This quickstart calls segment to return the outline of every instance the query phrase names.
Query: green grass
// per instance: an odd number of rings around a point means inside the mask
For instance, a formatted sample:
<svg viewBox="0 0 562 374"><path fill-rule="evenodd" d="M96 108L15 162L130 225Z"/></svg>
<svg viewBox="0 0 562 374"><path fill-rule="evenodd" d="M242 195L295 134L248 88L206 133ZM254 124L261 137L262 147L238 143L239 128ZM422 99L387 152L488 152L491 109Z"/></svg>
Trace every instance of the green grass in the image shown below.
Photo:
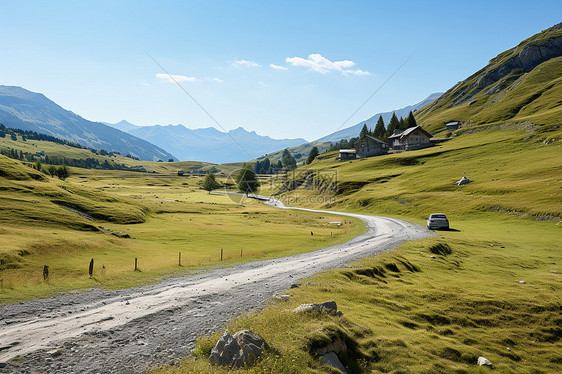
<svg viewBox="0 0 562 374"><path fill-rule="evenodd" d="M336 171L339 182L335 202L303 204L309 207L391 216L422 224L431 212L446 212L454 230L437 232L435 237L404 244L392 252L359 261L348 268L320 273L301 282L301 287L285 291L293 297L287 302L274 302L262 312L244 315L228 323L226 329L231 332L247 328L263 336L272 348L254 367L233 371L211 366L206 359L221 333L199 338L194 354L197 359L185 359L180 367L163 367L155 372L178 373L211 373L232 372L275 373L330 372L312 352L314 347L338 338L345 340L350 351L341 357L351 373L487 373L489 369L476 366L477 357L484 356L493 362L497 373L557 373L562 365L562 254L560 250L562 194L561 146L559 141L545 143L544 134L531 127L502 126L468 133L433 148L348 162L335 161L335 154L324 155L310 165L299 169L298 176L310 169ZM329 301L336 301L344 317L294 315L288 311L303 303ZM280 196L306 202L319 193L305 184ZM474 181L460 188L452 183L464 175Z"/></svg>
<svg viewBox="0 0 562 374"><path fill-rule="evenodd" d="M348 225L336 228L328 224L334 217L312 213L304 214L273 209L251 199L208 193L198 187L199 177L177 177L118 171L71 169L73 175L64 181L44 175L18 161L0 156L0 287L0 303L50 296L62 291L90 287L123 288L152 282L164 276L181 275L192 270L210 266L227 266L240 262L284 256L314 250L350 239L362 231L364 226L361 221L353 220ZM94 276L89 278L87 270L91 257L95 261ZM43 265L49 265L50 276L46 283L42 278ZM123 238L112 235L102 228L118 233L127 233L131 238ZM133 271L134 258L138 258L140 272ZM182 267L178 263L179 251L182 253ZM219 261L222 247L224 260Z"/></svg>
<svg viewBox="0 0 562 374"><path fill-rule="evenodd" d="M487 66L453 87L436 101L423 108L416 113L416 118L421 125L428 130L433 131L444 129L445 123L452 121L461 121L466 127L511 122L529 122L543 126L548 130L553 126L559 126L562 109L560 98L562 97L562 57L554 58L544 62L527 73L519 69L513 69L501 78L494 77L494 72L507 67L506 63L517 56L528 45L540 46L549 39L562 36L562 30L552 32L546 30L525 40L515 47L500 54L491 60Z"/></svg>
<svg viewBox="0 0 562 374"><path fill-rule="evenodd" d="M405 244L395 251L377 257L363 260L346 269L320 273L304 281L302 287L286 291L293 296L288 302L277 302L260 313L245 315L229 323L226 330L233 332L243 329L250 329L264 337L272 349L256 366L248 370L230 371L211 366L204 359L184 361L180 368L167 367L155 372L178 373L246 372L263 373L277 373L328 372L310 352L315 347L338 336L346 341L349 351L344 360L350 372L397 373L483 373L490 369L476 367L477 358L482 355L492 361L498 373L554 373L559 371L562 360L561 275L559 246L560 228L551 222L526 222L524 226L516 219L499 220L490 217L483 220L467 220L457 224L458 232L440 232L438 237ZM294 315L289 311L302 303L321 302L335 299L344 317ZM220 334L200 339L196 352L202 358L206 357ZM451 254L434 249L438 244L450 246Z"/></svg>

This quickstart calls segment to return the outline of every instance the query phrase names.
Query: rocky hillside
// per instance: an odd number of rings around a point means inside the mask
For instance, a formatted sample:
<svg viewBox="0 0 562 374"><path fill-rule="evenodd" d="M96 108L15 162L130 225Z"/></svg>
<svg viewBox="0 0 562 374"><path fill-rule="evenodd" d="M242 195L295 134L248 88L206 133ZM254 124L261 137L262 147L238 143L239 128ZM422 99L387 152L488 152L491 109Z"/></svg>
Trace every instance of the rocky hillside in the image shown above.
<svg viewBox="0 0 562 374"><path fill-rule="evenodd" d="M491 60L485 67L466 79L456 84L437 100L419 111L415 117L429 130L437 130L443 128L445 123L452 121L460 121L476 125L486 123L517 122L530 122L540 125L559 125L562 112L561 100L562 96L562 22L525 40L515 47L500 54Z"/></svg>
<svg viewBox="0 0 562 374"><path fill-rule="evenodd" d="M123 155L130 154L144 160L152 161L160 159L166 161L175 157L171 154L149 142L127 133L98 122L89 121L70 111L64 109L40 93L32 92L20 87L12 86L0 86L0 122L8 127L34 131L40 133L46 134L78 143L84 146L97 149L104 149L108 151L117 151Z"/></svg>

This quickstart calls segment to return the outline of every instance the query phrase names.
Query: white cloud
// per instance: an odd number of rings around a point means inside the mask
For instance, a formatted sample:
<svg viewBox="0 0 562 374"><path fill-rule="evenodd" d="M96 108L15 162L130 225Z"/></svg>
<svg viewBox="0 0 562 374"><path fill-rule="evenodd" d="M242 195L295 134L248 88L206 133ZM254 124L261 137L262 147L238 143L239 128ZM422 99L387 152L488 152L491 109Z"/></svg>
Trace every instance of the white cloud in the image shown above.
<svg viewBox="0 0 562 374"><path fill-rule="evenodd" d="M156 74L156 77L171 83L182 82L194 82L198 80L198 79L194 77L190 77L182 75L163 74L159 73L160 74Z"/></svg>
<svg viewBox="0 0 562 374"><path fill-rule="evenodd" d="M261 65L253 61L243 60L238 60L233 63L235 66L254 67L260 67Z"/></svg>
<svg viewBox="0 0 562 374"><path fill-rule="evenodd" d="M213 78L209 78L213 81L217 83L222 83L225 81L221 79L216 77L211 77Z"/></svg>
<svg viewBox="0 0 562 374"><path fill-rule="evenodd" d="M276 65L274 64L270 64L269 66L274 69L277 70L288 70L288 67Z"/></svg>
<svg viewBox="0 0 562 374"><path fill-rule="evenodd" d="M353 61L348 60L336 61L331 61L319 54L310 54L307 59L299 57L286 58L286 61L294 66L300 66L308 68L310 70L324 74L326 74L332 71L338 71L345 75L351 74L360 75L370 75L370 73L359 69L356 70L350 69L356 65Z"/></svg>

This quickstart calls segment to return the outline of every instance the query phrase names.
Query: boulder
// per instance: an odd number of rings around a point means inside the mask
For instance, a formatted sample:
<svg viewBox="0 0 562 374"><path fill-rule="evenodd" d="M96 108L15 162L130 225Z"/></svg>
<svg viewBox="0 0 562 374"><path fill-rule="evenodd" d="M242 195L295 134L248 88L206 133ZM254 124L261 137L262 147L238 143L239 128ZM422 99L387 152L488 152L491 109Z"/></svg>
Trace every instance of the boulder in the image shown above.
<svg viewBox="0 0 562 374"><path fill-rule="evenodd" d="M337 315L338 310L337 309L337 305L335 301L329 301L318 304L314 303L310 304L302 304L293 310L293 312L309 312L326 313L332 315Z"/></svg>
<svg viewBox="0 0 562 374"><path fill-rule="evenodd" d="M493 367L492 363L489 360L484 357L480 356L477 362L478 366L484 366Z"/></svg>
<svg viewBox="0 0 562 374"><path fill-rule="evenodd" d="M329 352L323 355L322 355L320 359L322 363L323 363L341 371L344 373L346 372L346 369L339 359L337 355L333 352Z"/></svg>
<svg viewBox="0 0 562 374"><path fill-rule="evenodd" d="M221 337L211 352L208 360L213 364L231 367L240 367L252 365L263 353L268 347L264 339L260 336L248 330L241 330L233 335L226 333Z"/></svg>
<svg viewBox="0 0 562 374"><path fill-rule="evenodd" d="M461 185L465 185L473 181L471 181L471 180L465 177L462 177L461 179L455 182L455 184L460 186Z"/></svg>

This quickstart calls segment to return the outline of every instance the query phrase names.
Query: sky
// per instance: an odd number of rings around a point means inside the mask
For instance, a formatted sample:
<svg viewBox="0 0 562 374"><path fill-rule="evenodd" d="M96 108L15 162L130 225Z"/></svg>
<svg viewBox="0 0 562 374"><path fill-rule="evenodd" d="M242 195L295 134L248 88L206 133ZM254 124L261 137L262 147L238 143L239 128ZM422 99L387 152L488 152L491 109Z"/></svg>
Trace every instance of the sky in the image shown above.
<svg viewBox="0 0 562 374"><path fill-rule="evenodd" d="M18 86L43 94L63 107L89 120L114 123L124 119L139 126L181 124L189 128L214 127L224 132L239 127L275 138L302 138L312 140L357 123L376 113L400 108L420 101L432 93L445 91L481 68L493 57L528 37L561 21L562 3L557 1L323 1L26 1L0 0L0 84Z"/></svg>

